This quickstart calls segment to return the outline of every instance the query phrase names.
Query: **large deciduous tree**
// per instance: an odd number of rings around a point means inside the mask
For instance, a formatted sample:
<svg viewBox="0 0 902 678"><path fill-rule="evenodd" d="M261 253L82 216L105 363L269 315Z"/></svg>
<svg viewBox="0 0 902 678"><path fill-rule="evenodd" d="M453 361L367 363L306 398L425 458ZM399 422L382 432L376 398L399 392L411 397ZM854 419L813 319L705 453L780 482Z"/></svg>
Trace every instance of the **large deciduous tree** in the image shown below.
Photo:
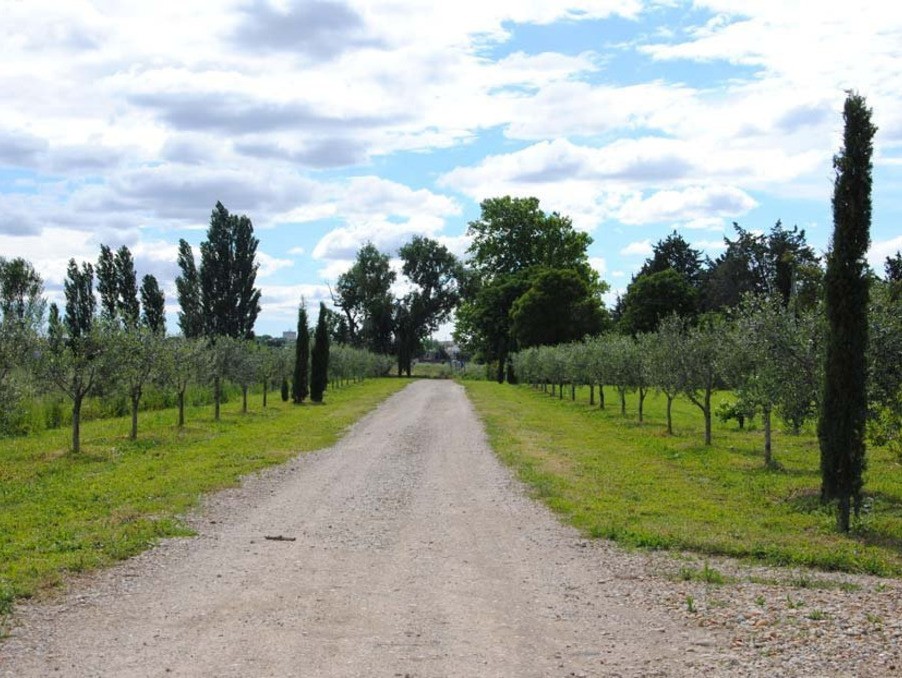
<svg viewBox="0 0 902 678"><path fill-rule="evenodd" d="M546 214L539 207L539 199L504 197L483 200L480 218L469 223L467 234L473 239L469 249L475 279L459 312L455 336L469 349L485 360L496 362L498 380L503 381L509 355L518 348L512 332L510 314L517 299L532 287L532 276L545 270L564 269L575 271L594 295L602 290L597 274L589 264L587 249L592 241L588 235L573 228L570 219L557 213Z"/></svg>
<svg viewBox="0 0 902 678"><path fill-rule="evenodd" d="M876 130L864 97L849 92L844 105L844 145L834 159L835 176L833 202L834 228L825 277L825 298L828 323L826 351L824 393L818 431L821 452L822 496L824 500L836 500L838 504L837 528L846 533L850 526L850 511L854 501L856 513L859 508L865 463L865 425L867 413L866 382L867 367L866 356L868 337L868 266L865 258L870 241L873 139Z"/></svg>
<svg viewBox="0 0 902 678"><path fill-rule="evenodd" d="M467 276L464 268L457 258L443 245L431 239L416 235L410 242L400 248L399 254L403 262L402 273L416 288L397 303L395 314L395 330L398 353L398 372L405 370L410 375L413 355L419 350L422 341L438 328L441 323L445 322L459 303Z"/></svg>
<svg viewBox="0 0 902 678"><path fill-rule="evenodd" d="M392 350L394 299L390 290L396 278L395 272L391 269L388 255L382 253L371 243L366 243L358 250L355 262L349 270L339 276L336 286L335 305L342 310L346 318L349 338L352 344L380 354L390 354Z"/></svg>
<svg viewBox="0 0 902 678"><path fill-rule="evenodd" d="M632 281L623 300L619 324L623 331L632 334L656 331L662 319L674 313L683 317L695 316L698 302L698 292L682 274L673 268L668 268L663 270L641 274Z"/></svg>
<svg viewBox="0 0 902 678"><path fill-rule="evenodd" d="M582 339L588 335L593 335L603 331L607 317L598 295L574 269L550 269L539 271L532 277L530 286L513 304L510 311L511 333L521 347L558 344Z"/></svg>

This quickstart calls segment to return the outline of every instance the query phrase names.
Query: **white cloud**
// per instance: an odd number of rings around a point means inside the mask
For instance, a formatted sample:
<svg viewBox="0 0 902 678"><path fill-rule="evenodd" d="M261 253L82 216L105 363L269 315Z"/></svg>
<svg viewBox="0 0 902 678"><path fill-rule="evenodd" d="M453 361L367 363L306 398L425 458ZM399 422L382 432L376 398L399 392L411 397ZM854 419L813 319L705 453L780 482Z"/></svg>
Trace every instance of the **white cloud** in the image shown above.
<svg viewBox="0 0 902 678"><path fill-rule="evenodd" d="M736 218L748 212L757 206L757 202L743 190L730 186L705 186L676 190L658 191L647 198L635 197L629 199L623 204L618 212L618 218L623 222L629 224L643 224L686 219L693 220L717 217Z"/></svg>
<svg viewBox="0 0 902 678"><path fill-rule="evenodd" d="M590 257L589 262L590 266L596 271L597 271L602 278L604 278L607 272L607 263L605 259L601 257Z"/></svg>
<svg viewBox="0 0 902 678"><path fill-rule="evenodd" d="M620 254L624 256L640 256L645 257L649 256L653 253L653 249L650 240L646 239L645 240L633 242L620 250Z"/></svg>
<svg viewBox="0 0 902 678"><path fill-rule="evenodd" d="M306 253L304 247L291 247L287 252L287 254L296 256L300 256Z"/></svg>
<svg viewBox="0 0 902 678"><path fill-rule="evenodd" d="M290 259L280 259L272 256L258 249L256 258L259 265L257 277L262 280L274 275L278 271L282 269L290 268L294 265L294 261Z"/></svg>
<svg viewBox="0 0 902 678"><path fill-rule="evenodd" d="M308 315L316 316L316 309L321 301L331 306L331 300L327 286L315 284L275 285L264 284L260 286L261 290L261 305L268 319L283 325L285 330L296 328L298 306L303 298L308 310Z"/></svg>
<svg viewBox="0 0 902 678"><path fill-rule="evenodd" d="M893 257L897 252L902 251L902 235L885 240L877 241L872 243L867 255L867 258L870 265L879 275L883 276L885 261L887 257Z"/></svg>
<svg viewBox="0 0 902 678"><path fill-rule="evenodd" d="M673 228L677 230L682 228L692 230L705 230L709 231L722 232L724 228L724 219L721 217L698 217L682 223L674 224Z"/></svg>

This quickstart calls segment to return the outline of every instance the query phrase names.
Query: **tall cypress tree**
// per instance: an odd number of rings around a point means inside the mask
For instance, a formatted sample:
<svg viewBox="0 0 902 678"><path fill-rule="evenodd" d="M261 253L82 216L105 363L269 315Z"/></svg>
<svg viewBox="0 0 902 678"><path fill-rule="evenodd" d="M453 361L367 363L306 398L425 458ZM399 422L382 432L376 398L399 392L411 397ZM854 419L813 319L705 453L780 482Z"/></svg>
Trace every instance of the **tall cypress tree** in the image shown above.
<svg viewBox="0 0 902 678"><path fill-rule="evenodd" d="M204 326L201 298L200 281L192 249L189 243L180 238L178 252L178 264L182 273L175 279L180 310L178 317L179 326L184 337L189 339L203 336Z"/></svg>
<svg viewBox="0 0 902 678"><path fill-rule="evenodd" d="M292 397L294 404L301 404L309 394L309 372L310 342L307 313L303 302L299 307L298 314L297 335L295 353L295 362L293 374Z"/></svg>
<svg viewBox="0 0 902 678"><path fill-rule="evenodd" d="M865 462L865 426L867 410L866 389L868 322L867 314L869 290L866 255L870 239L873 138L877 128L871 123L871 112L862 96L849 92L844 107L844 146L834 158L835 180L833 202L834 230L825 274L825 300L829 326L826 344L825 382L818 432L821 453L822 497L825 501L838 500L837 528L846 533L849 529L851 504L859 508Z"/></svg>
<svg viewBox="0 0 902 678"><path fill-rule="evenodd" d="M328 382L329 342L328 312L325 306L321 301L319 315L314 336L314 343L311 358L311 400L318 403L322 401Z"/></svg>

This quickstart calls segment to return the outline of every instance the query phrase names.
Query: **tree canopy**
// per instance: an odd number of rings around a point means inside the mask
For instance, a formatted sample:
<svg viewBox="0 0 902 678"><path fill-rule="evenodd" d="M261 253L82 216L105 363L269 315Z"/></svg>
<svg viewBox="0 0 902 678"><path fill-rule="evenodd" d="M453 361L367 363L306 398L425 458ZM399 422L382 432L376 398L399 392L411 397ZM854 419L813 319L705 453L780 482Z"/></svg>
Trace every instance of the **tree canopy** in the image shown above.
<svg viewBox="0 0 902 678"><path fill-rule="evenodd" d="M199 274L202 312L205 332L209 337L228 336L234 338L252 338L254 325L260 310L260 291L255 285L257 271L256 252L259 241L254 237L252 221L246 216L231 215L221 202L217 202L212 212L206 241L201 243L201 265ZM187 270L183 267L183 274L187 280Z"/></svg>

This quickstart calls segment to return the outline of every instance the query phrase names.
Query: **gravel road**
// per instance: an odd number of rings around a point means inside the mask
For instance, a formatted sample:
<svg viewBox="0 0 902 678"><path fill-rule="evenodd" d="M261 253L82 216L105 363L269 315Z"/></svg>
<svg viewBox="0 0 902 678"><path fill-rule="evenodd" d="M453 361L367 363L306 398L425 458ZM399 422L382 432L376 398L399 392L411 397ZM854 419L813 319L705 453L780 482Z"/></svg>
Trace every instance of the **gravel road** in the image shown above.
<svg viewBox="0 0 902 678"><path fill-rule="evenodd" d="M416 381L355 425L339 444L248 479L241 488L216 495L192 519L198 538L173 540L109 570L74 582L59 599L22 608L10 638L0 645L0 675L9 676L550 676L641 676L734 675L749 669L749 651L759 658L753 672L770 675L767 657L738 645L726 626L705 626L675 608L672 579L653 571L656 556L625 552L607 543L586 541L529 498L489 450L482 427L459 385L448 381ZM776 656L770 668L786 664Z"/></svg>

